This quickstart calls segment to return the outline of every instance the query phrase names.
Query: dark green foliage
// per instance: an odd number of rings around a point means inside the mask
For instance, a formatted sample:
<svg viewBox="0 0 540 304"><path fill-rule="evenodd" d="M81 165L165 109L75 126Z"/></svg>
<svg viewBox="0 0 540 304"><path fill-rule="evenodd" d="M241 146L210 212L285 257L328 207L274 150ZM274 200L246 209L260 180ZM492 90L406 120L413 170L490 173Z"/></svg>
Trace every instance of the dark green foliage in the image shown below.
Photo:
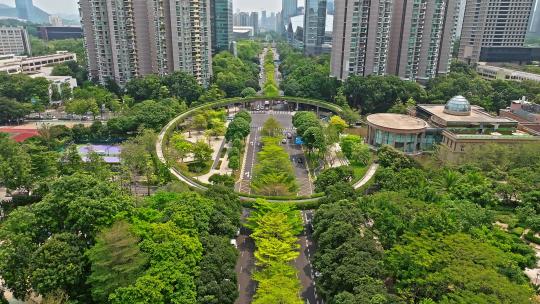
<svg viewBox="0 0 540 304"><path fill-rule="evenodd" d="M201 275L196 279L197 291L197 302L208 304L233 304L238 296L238 292L235 269L236 260L238 255L237 249L230 245L228 237L211 235L202 239L203 246L205 251L199 264L201 271Z"/></svg>
<svg viewBox="0 0 540 304"><path fill-rule="evenodd" d="M109 295L117 288L127 286L134 282L141 272L146 263L146 257L141 253L138 244L139 240L130 230L132 226L124 221L117 221L109 228L104 230L98 235L96 245L86 252L86 254L91 263L91 273L88 279L88 283L92 285L92 296L95 301L101 303L107 302Z"/></svg>
<svg viewBox="0 0 540 304"><path fill-rule="evenodd" d="M410 157L390 146L385 145L378 150L377 155L379 164L384 167L388 167L397 170L401 169L417 167L418 165L413 158Z"/></svg>
<svg viewBox="0 0 540 304"><path fill-rule="evenodd" d="M348 77L344 84L344 93L348 98L349 104L357 108L361 109L362 113L372 113L385 112L392 107L396 100L407 100L411 97L418 102L425 100L426 96L426 92L418 84L414 82L402 80L396 76L375 76L371 75L367 77L355 76Z"/></svg>
<svg viewBox="0 0 540 304"><path fill-rule="evenodd" d="M303 97L331 101L336 94L340 84L338 80L330 76L329 65L330 67L330 58L327 54L317 57L306 57L301 53L286 44L279 44L279 51L282 62L280 66L280 70L284 77L281 88L287 96Z"/></svg>
<svg viewBox="0 0 540 304"><path fill-rule="evenodd" d="M10 213L0 229L0 238L5 242L0 248L0 272L5 282L5 286L11 289L17 298L24 298L30 293L30 287L38 288L43 295L62 289L69 294L72 299L89 297L89 288L84 284L87 275L86 268L87 261L83 256L83 251L94 244L95 237L101 228L111 224L116 213L131 210L131 199L121 194L117 187L107 181L101 181L90 175L77 173L56 180L49 186L48 193L41 201L28 206L20 207Z"/></svg>
<svg viewBox="0 0 540 304"><path fill-rule="evenodd" d="M354 173L352 168L344 166L340 166L342 167L337 167L324 170L321 174L319 174L314 184L317 192L326 192L329 187L337 184L344 183L349 183L352 179L354 177Z"/></svg>
<svg viewBox="0 0 540 304"><path fill-rule="evenodd" d="M215 175L210 176L209 180L212 184L217 185L221 185L230 188L234 188L235 181L233 177L228 175L227 175L213 174Z"/></svg>

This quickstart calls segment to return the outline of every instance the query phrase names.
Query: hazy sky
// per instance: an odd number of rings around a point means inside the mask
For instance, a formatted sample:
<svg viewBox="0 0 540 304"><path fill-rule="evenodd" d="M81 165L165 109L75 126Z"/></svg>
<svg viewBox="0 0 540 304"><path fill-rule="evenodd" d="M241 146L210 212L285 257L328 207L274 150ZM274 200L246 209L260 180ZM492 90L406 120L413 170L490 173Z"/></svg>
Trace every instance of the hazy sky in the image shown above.
<svg viewBox="0 0 540 304"><path fill-rule="evenodd" d="M78 13L78 7L77 0L34 0L33 3L40 8L51 14L59 13L70 14L74 14ZM15 6L15 0L0 0L0 3L5 4L12 6Z"/></svg>
<svg viewBox="0 0 540 304"><path fill-rule="evenodd" d="M281 0L233 0L233 4L235 13L239 9L242 11L260 11L264 10L277 12L277 11L281 10ZM52 14L57 13L73 14L78 12L77 0L34 0L35 5ZM0 0L1 3L14 6L15 0ZM298 0L299 6L303 6L304 0Z"/></svg>

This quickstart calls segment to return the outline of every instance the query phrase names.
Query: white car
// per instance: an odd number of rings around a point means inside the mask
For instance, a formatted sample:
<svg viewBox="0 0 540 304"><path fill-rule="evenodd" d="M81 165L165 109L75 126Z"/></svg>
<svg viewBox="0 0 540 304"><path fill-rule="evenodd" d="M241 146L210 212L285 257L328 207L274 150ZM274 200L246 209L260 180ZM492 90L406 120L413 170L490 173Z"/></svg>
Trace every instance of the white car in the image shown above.
<svg viewBox="0 0 540 304"><path fill-rule="evenodd" d="M231 239L230 242L230 244L234 246L236 249L237 247L237 243L235 239Z"/></svg>

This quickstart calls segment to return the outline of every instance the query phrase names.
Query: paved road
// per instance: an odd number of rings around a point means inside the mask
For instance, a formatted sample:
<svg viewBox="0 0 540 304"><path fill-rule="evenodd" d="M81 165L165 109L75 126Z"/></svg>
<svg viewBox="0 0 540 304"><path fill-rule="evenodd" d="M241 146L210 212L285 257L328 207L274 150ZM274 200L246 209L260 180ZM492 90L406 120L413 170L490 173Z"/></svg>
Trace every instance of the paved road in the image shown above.
<svg viewBox="0 0 540 304"><path fill-rule="evenodd" d="M301 295L306 304L322 304L323 302L321 298L317 295L315 282L314 279L314 272L311 265L311 260L313 257L314 251L314 247L311 235L311 231L310 227L313 216L313 211L310 210L306 211L301 211L302 218L304 225L304 230L298 241L301 245L300 256L293 262L298 272L298 278L300 279L302 286L302 291Z"/></svg>
<svg viewBox="0 0 540 304"><path fill-rule="evenodd" d="M252 111L251 133L248 138L247 143L244 165L241 172L242 180L238 183L237 190L243 193L251 193L250 184L257 161L257 153L262 149L261 138L261 129L267 119L272 115L283 127L283 133L290 133L294 136L296 135L295 130L292 124L292 112L284 111ZM306 165L306 160L300 145L294 144L294 139L288 139L285 148L288 153L294 168L299 187L298 195L303 196L309 196L313 194L313 188ZM263 101L254 103L256 105L264 105ZM302 161L298 162L300 158Z"/></svg>
<svg viewBox="0 0 540 304"><path fill-rule="evenodd" d="M253 241L249 236L250 232L246 227L241 227L240 234L236 239L239 252L239 255L235 269L237 275L239 296L235 302L235 304L250 304L254 295L256 290L256 283L251 278L252 271L254 267L254 255L255 245ZM243 209L242 216L242 224L249 215L249 211L247 209Z"/></svg>

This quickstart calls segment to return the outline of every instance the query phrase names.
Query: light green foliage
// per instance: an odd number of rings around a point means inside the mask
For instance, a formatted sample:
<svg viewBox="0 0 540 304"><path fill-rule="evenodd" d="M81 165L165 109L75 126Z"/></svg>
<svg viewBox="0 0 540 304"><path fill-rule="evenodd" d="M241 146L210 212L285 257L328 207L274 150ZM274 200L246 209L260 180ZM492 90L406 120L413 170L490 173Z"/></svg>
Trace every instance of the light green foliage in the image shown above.
<svg viewBox="0 0 540 304"><path fill-rule="evenodd" d="M173 153L183 162L184 158L191 152L192 148L192 144L186 140L182 134L175 132L171 137L170 141L170 145L173 149Z"/></svg>
<svg viewBox="0 0 540 304"><path fill-rule="evenodd" d="M271 116L264 122L261 132L263 136L275 137L279 137L281 134L282 126L279 122L275 117Z"/></svg>
<svg viewBox="0 0 540 304"><path fill-rule="evenodd" d="M371 152L367 144L361 143L355 143L352 147L352 152L349 159L352 162L365 166L368 164L371 158Z"/></svg>
<svg viewBox="0 0 540 304"><path fill-rule="evenodd" d="M293 126L297 129L297 133L301 136L303 136L307 129L311 127L321 127L320 121L318 119L315 113L314 112L298 111L300 112L296 112L292 119Z"/></svg>
<svg viewBox="0 0 540 304"><path fill-rule="evenodd" d="M342 111L341 116L348 124L350 126L360 121L361 117L358 111L351 109L347 104L344 108L343 113Z"/></svg>
<svg viewBox="0 0 540 304"><path fill-rule="evenodd" d="M197 141L196 143L192 145L192 151L194 158L196 162L202 163L206 162L210 160L213 152L213 150L206 142L202 141Z"/></svg>
<svg viewBox="0 0 540 304"><path fill-rule="evenodd" d="M74 89L73 93L74 99L91 100L95 100L97 105L98 109L102 109L104 107L112 111L118 110L117 109L119 101L117 96L106 89L101 87L95 86L85 86L83 87L78 87Z"/></svg>
<svg viewBox="0 0 540 304"><path fill-rule="evenodd" d="M289 159L289 156L283 147L278 144L279 138L272 142L268 140L264 142L262 150L259 152L257 157L258 161L254 171L254 176L251 185L252 189L261 194L266 195L287 195L294 192L297 188L297 184L295 178L294 170Z"/></svg>
<svg viewBox="0 0 540 304"><path fill-rule="evenodd" d="M285 303L298 304L302 302L298 296L300 284L296 276L296 270L288 263L297 257L299 245L295 236L302 231L302 222L298 212L287 205L279 205L271 204L263 200L258 200L255 204L255 209L248 219L247 226L253 230L252 237L255 241L257 248L255 252L256 264L263 268L252 276L259 284L254 299L254 303L266 304L275 303Z"/></svg>
<svg viewBox="0 0 540 304"><path fill-rule="evenodd" d="M79 115L85 115L89 113L94 116L98 115L100 110L95 99L74 99L67 102L66 101L65 110L67 113Z"/></svg>
<svg viewBox="0 0 540 304"><path fill-rule="evenodd" d="M348 158L352 158L354 146L355 146L362 143L362 137L355 135L349 135L342 137L340 142L339 144L344 155Z"/></svg>

